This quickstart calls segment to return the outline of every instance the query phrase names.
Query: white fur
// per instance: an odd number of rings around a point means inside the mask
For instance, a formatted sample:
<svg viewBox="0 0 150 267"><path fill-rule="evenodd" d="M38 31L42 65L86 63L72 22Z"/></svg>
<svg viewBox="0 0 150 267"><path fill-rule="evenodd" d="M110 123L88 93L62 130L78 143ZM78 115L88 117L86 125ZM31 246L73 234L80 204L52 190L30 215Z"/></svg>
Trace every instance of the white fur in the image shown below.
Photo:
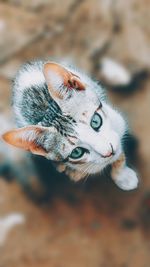
<svg viewBox="0 0 150 267"><path fill-rule="evenodd" d="M113 60L108 58L104 58L101 63L101 74L104 79L110 84L114 86L124 85L128 85L129 84L131 80L131 76L130 74L124 66Z"/></svg>
<svg viewBox="0 0 150 267"><path fill-rule="evenodd" d="M34 130L27 130L22 133L23 132L19 133L18 134L18 135L22 140L32 142L35 140L36 140L37 136L37 134L36 129Z"/></svg>
<svg viewBox="0 0 150 267"><path fill-rule="evenodd" d="M20 91L24 90L24 88L30 88L30 86L43 84L45 82L45 78L44 77L43 72L38 69L31 67L29 67L28 71L22 71L20 76L19 77L18 82L18 86L17 90Z"/></svg>
<svg viewBox="0 0 150 267"><path fill-rule="evenodd" d="M52 71L49 70L47 76L48 74L48 83L53 85L53 87L55 90L59 90L57 89L63 84L63 80L62 79L56 72Z"/></svg>
<svg viewBox="0 0 150 267"><path fill-rule="evenodd" d="M25 121L25 120L20 111L20 108L16 106L14 108L15 115L17 119L17 121L20 125L24 125L25 126L29 124Z"/></svg>
<svg viewBox="0 0 150 267"><path fill-rule="evenodd" d="M119 188L121 188L121 189L126 191L136 189L138 185L138 179L136 174L135 171L134 171L130 168L126 166L125 166L123 170L114 177L114 181Z"/></svg>
<svg viewBox="0 0 150 267"><path fill-rule="evenodd" d="M127 128L127 124L124 119L122 115L115 109L109 104L109 105L105 103L103 103L103 105L107 114L108 114L111 122L112 128L118 133L120 138L122 137L125 132Z"/></svg>

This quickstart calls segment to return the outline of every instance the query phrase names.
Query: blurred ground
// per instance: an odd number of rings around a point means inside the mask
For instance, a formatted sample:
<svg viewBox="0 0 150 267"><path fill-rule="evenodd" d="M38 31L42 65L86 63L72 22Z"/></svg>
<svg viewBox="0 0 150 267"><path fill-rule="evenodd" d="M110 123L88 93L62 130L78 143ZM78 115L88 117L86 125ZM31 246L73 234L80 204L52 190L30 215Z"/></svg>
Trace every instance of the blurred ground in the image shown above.
<svg viewBox="0 0 150 267"><path fill-rule="evenodd" d="M8 119L8 127L11 123L10 92L10 81L22 62L40 57L65 57L73 59L79 66L99 79L100 75L99 68L101 59L104 55L120 62L127 68L133 78L142 77L129 88L108 91L109 99L127 115L132 132L139 141L136 164L140 179L139 189L133 192L123 192L114 185L109 178L103 179L94 179L77 185L65 180L55 185L52 199L45 203L35 204L25 195L15 181L9 183L1 178L0 183L0 218L14 212L20 213L25 216L25 223L17 226L9 233L4 244L0 248L0 267L22 267L26 266L49 267L150 267L150 261L150 141L149 137L150 129L150 79L149 75L150 53L149 41L150 35L149 16L150 1L143 0L122 1L100 0L88 1L68 0L61 2L57 0L31 1L8 0L0 2L0 107L1 115ZM146 76L140 75L147 72Z"/></svg>

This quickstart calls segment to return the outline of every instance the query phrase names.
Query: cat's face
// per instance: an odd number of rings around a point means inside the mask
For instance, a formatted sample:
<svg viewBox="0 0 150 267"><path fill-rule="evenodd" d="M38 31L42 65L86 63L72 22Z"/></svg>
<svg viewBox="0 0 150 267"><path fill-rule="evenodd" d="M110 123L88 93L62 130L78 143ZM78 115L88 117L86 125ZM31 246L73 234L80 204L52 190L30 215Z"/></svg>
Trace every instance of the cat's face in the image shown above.
<svg viewBox="0 0 150 267"><path fill-rule="evenodd" d="M121 116L115 111L106 104L100 101L100 98L92 91L93 97L89 98L86 96L84 96L85 92L83 92L83 99L80 95L80 101L77 101L77 99L72 98L73 104L68 103L68 112L69 110L69 106L73 107L70 110L69 115L74 119L75 123L72 124L73 130L73 134L58 139L60 143L59 150L61 152L65 166L69 167L70 170L77 170L73 179L77 180L84 176L88 174L96 173L103 169L106 166L116 160L119 156L121 152L121 138L124 132L124 122Z"/></svg>
<svg viewBox="0 0 150 267"><path fill-rule="evenodd" d="M125 130L125 126L124 121L118 112L117 112L102 100L102 89L94 82L86 76L79 73L74 74L58 65L49 63L45 65L44 73L51 97L54 99L60 108L61 113L57 114L53 122L53 126L48 127L48 125L32 126L26 127L19 130L11 131L5 135L5 139L10 143L26 149L37 154L43 155L49 159L60 163L59 165L61 170L67 169L71 171L76 171L75 177L73 179L77 180L89 174L98 172L118 158L121 152L121 138Z"/></svg>

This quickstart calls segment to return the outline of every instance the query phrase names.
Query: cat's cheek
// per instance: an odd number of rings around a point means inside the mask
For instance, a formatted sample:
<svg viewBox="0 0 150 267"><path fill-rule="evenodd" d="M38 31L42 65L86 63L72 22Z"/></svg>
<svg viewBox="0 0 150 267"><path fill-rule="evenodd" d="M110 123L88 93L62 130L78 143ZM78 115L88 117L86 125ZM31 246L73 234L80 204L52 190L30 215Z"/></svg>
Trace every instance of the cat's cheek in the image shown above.
<svg viewBox="0 0 150 267"><path fill-rule="evenodd" d="M82 173L76 170L72 170L68 168L67 167L65 173L72 181L77 182L84 178L85 176L86 175L82 175Z"/></svg>
<svg viewBox="0 0 150 267"><path fill-rule="evenodd" d="M104 108L105 108L106 113L109 119L111 125L114 131L116 131L119 135L120 139L122 137L125 132L127 127L126 122L120 113L116 110L115 110L111 107L106 104L105 104Z"/></svg>
<svg viewBox="0 0 150 267"><path fill-rule="evenodd" d="M65 171L66 170L66 166L63 164L58 164L56 167L57 171L61 173Z"/></svg>
<svg viewBox="0 0 150 267"><path fill-rule="evenodd" d="M126 124L126 123L123 117L117 112L116 113L116 117L112 122L114 130L117 131L118 134L120 138L124 135L125 132L127 127Z"/></svg>

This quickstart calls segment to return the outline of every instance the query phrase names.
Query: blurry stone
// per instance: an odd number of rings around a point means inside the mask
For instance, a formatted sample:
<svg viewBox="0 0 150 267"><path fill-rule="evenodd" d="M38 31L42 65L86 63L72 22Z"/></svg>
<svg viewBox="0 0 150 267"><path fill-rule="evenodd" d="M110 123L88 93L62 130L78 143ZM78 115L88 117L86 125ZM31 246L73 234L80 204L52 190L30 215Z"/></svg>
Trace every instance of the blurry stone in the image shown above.
<svg viewBox="0 0 150 267"><path fill-rule="evenodd" d="M49 2L51 1L47 0L25 0L27 1L21 0L9 0L9 4L10 3L14 5L23 7L29 9L29 8L34 10L35 9L42 7L48 3Z"/></svg>
<svg viewBox="0 0 150 267"><path fill-rule="evenodd" d="M59 23L64 21L68 19L68 17L72 14L72 10L76 7L76 4L79 5L81 4L77 1L79 0L66 0L62 3L64 4L60 4L60 0L49 0L45 6L43 7L42 14L43 18L45 18L45 22L46 22L48 26L50 21L56 22L57 20Z"/></svg>
<svg viewBox="0 0 150 267"><path fill-rule="evenodd" d="M22 1L24 0L9 0L9 2L15 6L21 7L28 10L33 11L34 11L38 16L40 12L40 17L42 18L44 22L47 26L49 28L55 27L55 25L57 22L59 23L68 18L68 16L70 13L70 9L75 5L78 0L66 0L63 2L63 6L61 3L60 5L60 0L31 0Z"/></svg>
<svg viewBox="0 0 150 267"><path fill-rule="evenodd" d="M114 2L113 9L114 16L115 22L116 24L120 24L119 27L119 29L122 25L127 23L128 22L132 22L130 23L135 24L141 28L143 27L147 32L147 33L150 32L149 22L150 18L149 7L148 5L150 4L149 0L142 0L144 1L139 0L121 1L117 0Z"/></svg>
<svg viewBox="0 0 150 267"><path fill-rule="evenodd" d="M20 51L9 61L5 63L0 71L1 74L11 79L14 75L18 66L25 61L31 60L37 58L45 58L45 57L57 59L66 59L72 62L79 67L90 73L93 68L93 56L100 51L110 42L113 22L111 12L111 0L104 0L100 1L96 0L92 1L89 0L85 1L69 0L64 2L63 7L59 1L50 1L47 7L44 8L40 16L44 19L44 23L47 25L46 32L43 38L31 43L26 49L26 47Z"/></svg>
<svg viewBox="0 0 150 267"><path fill-rule="evenodd" d="M113 60L105 57L101 60L100 71L101 79L107 84L113 86L128 86L131 81L131 77L129 72L124 66Z"/></svg>
<svg viewBox="0 0 150 267"><path fill-rule="evenodd" d="M49 45L50 55L57 57L68 57L72 58L75 63L86 70L90 71L93 64L92 59L93 55L99 51L101 51L106 44L110 41L113 23L112 19L111 6L111 0L103 0L99 1L97 0L91 1L89 0L85 1L69 0L65 1L63 7L58 0L56 1L50 1L49 5L43 9L45 20L48 28L52 29L56 33L53 36L52 40L49 41ZM58 24L61 31L57 32ZM53 28L51 28L51 20L52 22Z"/></svg>
<svg viewBox="0 0 150 267"><path fill-rule="evenodd" d="M16 52L39 36L42 32L43 27L41 25L39 19L35 15L17 8L0 3L0 52L1 50L0 57L0 62L1 62L8 58L8 57Z"/></svg>
<svg viewBox="0 0 150 267"><path fill-rule="evenodd" d="M149 24L150 18L150 14L149 9L150 5L150 1L133 0L129 1L120 1L118 0L114 2L112 9L113 17L114 34L113 35L112 42L110 43L105 56L110 57L123 64L128 70L131 74L133 78L142 72L150 69L150 45L149 47L150 39L150 28Z"/></svg>
<svg viewBox="0 0 150 267"><path fill-rule="evenodd" d="M124 25L121 32L115 35L114 36L113 41L107 53L107 56L113 57L116 61L117 60L123 64L131 73L133 75L142 71L150 68L150 60L149 62L150 50L148 36L146 36L145 32L138 27L132 24L129 23Z"/></svg>
<svg viewBox="0 0 150 267"><path fill-rule="evenodd" d="M63 34L63 38L61 44L64 48L71 56L77 60L84 69L89 69L88 65L91 66L92 64L92 56L98 51L102 49L109 41L111 37L112 26L111 1L107 0L107 1L104 0L100 1L96 0L92 1L89 0L78 3L78 8L76 8L75 12L72 10L69 22L66 26L65 31Z"/></svg>
<svg viewBox="0 0 150 267"><path fill-rule="evenodd" d="M27 5L31 10L33 5L36 7L33 17L39 19L39 13L40 19L45 28L44 35L42 39L37 40L25 48L9 61L4 64L0 71L1 74L9 78L13 77L18 67L22 62L40 57L42 58L47 57L56 59L71 58L75 65L79 66L86 71L93 74L99 79L103 81L101 70L99 68L99 64L103 64L103 58L109 58L116 62L120 63L124 69L124 76L116 76L117 82L112 81L109 76L109 81L104 78L104 83L108 82L110 86L127 86L130 81L145 71L149 71L150 63L149 57L150 53L149 41L150 31L149 23L150 17L149 11L146 5L141 0L121 1L115 1L112 5L112 0L91 1L65 0L62 6L58 0L40 1L28 1L10 0L11 3L26 7ZM19 25L22 29L15 34L15 46L10 44L10 40L7 48L7 42L1 39L5 48L0 58L5 56L5 49L7 54L15 52L21 49L24 44L20 44L22 37L25 38L24 27ZM1 17L0 24L0 32L6 32L6 25ZM30 15L24 11L17 10L17 7L8 8L19 12L23 12L24 16ZM112 70L113 74L116 69L113 64ZM35 27L39 29L39 20ZM28 27L33 23L29 23L25 26ZM13 19L16 21L15 15ZM14 30L15 24L12 28Z"/></svg>
<svg viewBox="0 0 150 267"><path fill-rule="evenodd" d="M67 19L73 6L76 6L76 2L78 5L78 0L65 0L63 3L63 5L60 4L60 0L31 0L24 1L22 0L9 0L9 2L15 6L22 7L28 10L36 12L37 16L40 12L40 17L43 19L45 24L52 29L52 25L53 26L55 27L55 23L59 23Z"/></svg>

